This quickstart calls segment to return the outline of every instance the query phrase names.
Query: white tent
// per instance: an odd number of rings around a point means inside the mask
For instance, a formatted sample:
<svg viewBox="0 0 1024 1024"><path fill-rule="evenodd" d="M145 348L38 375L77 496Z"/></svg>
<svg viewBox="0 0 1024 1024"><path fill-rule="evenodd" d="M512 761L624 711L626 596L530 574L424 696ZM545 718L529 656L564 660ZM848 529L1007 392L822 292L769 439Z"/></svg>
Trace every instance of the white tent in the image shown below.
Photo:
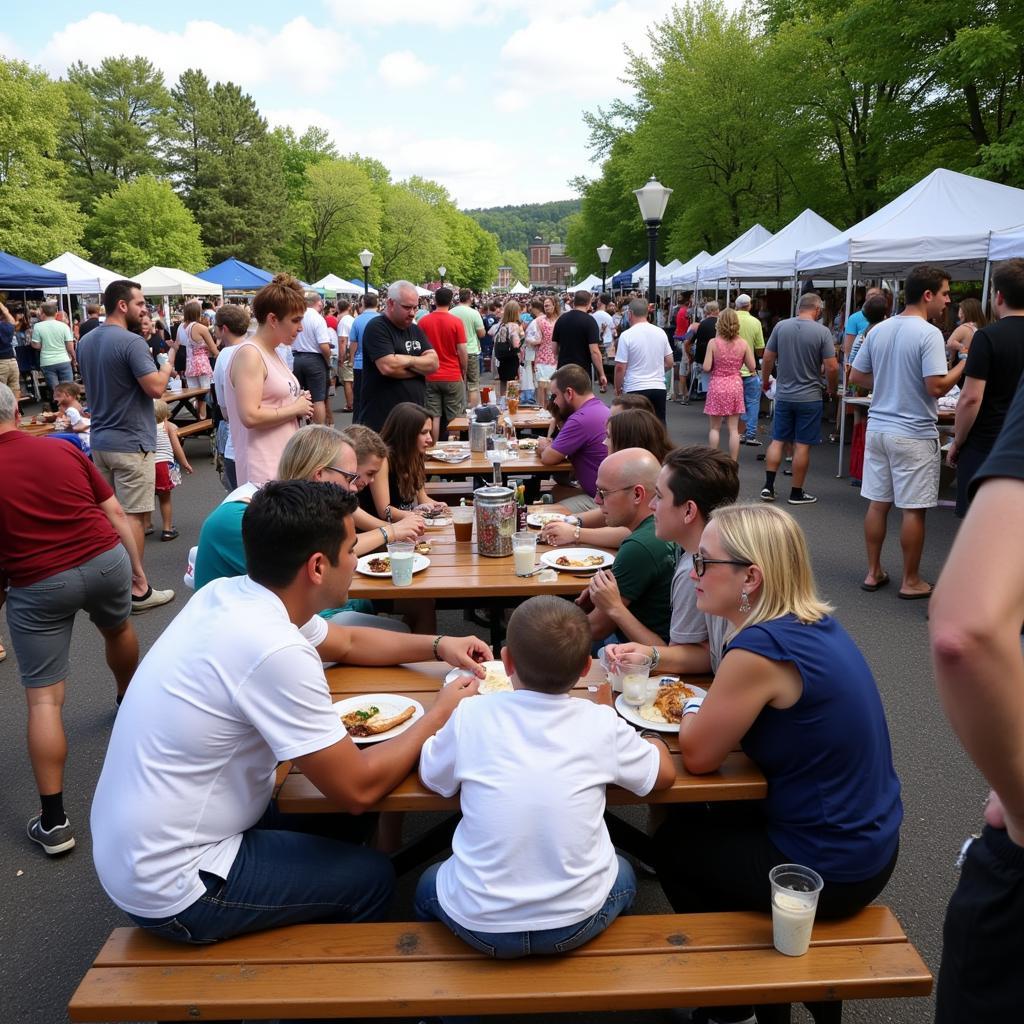
<svg viewBox="0 0 1024 1024"><path fill-rule="evenodd" d="M530 294L532 289L517 280L509 290L509 294L519 295L522 294Z"/></svg>
<svg viewBox="0 0 1024 1024"><path fill-rule="evenodd" d="M313 289L329 290L336 293L348 295L352 295L361 294L363 290L361 286L356 286L353 282L343 279L332 273L326 275L312 285Z"/></svg>
<svg viewBox="0 0 1024 1024"><path fill-rule="evenodd" d="M710 258L710 254L705 250L702 250L689 260L679 266L669 277L669 284L674 287L683 284L685 280L691 279L697 267Z"/></svg>
<svg viewBox="0 0 1024 1024"><path fill-rule="evenodd" d="M1005 231L993 232L990 239L989 260L995 262L1012 258L1024 258L1024 224Z"/></svg>
<svg viewBox="0 0 1024 1024"><path fill-rule="evenodd" d="M704 267L708 265L718 265L728 258L742 255L761 245L773 236L760 223L754 225L716 253L695 266L693 270L682 276L682 280L672 282L685 287L702 288L718 288L720 281L705 274ZM689 265L695 262L691 260ZM724 279L721 284L725 284Z"/></svg>
<svg viewBox="0 0 1024 1024"><path fill-rule="evenodd" d="M66 274L68 281L68 291L72 294L101 295L112 281L124 279L124 275L119 274L92 263L70 252L65 252L42 266L47 269Z"/></svg>
<svg viewBox="0 0 1024 1024"><path fill-rule="evenodd" d="M432 297L434 293L428 289L420 286L415 286L416 288L417 295L422 298L425 297Z"/></svg>
<svg viewBox="0 0 1024 1024"><path fill-rule="evenodd" d="M143 294L166 296L222 296L223 290L221 285L206 281L186 272L173 268L153 266L132 278L141 286Z"/></svg>
<svg viewBox="0 0 1024 1024"><path fill-rule="evenodd" d="M602 284L602 280L600 276L595 274L591 274L574 285L572 290L587 290L592 291L599 290Z"/></svg>
<svg viewBox="0 0 1024 1024"><path fill-rule="evenodd" d="M645 264L645 266L633 274L632 281L633 288L642 289L646 289L648 278L649 265ZM656 262L655 270L656 276L656 286L664 287L668 285L668 278L670 275L667 268Z"/></svg>

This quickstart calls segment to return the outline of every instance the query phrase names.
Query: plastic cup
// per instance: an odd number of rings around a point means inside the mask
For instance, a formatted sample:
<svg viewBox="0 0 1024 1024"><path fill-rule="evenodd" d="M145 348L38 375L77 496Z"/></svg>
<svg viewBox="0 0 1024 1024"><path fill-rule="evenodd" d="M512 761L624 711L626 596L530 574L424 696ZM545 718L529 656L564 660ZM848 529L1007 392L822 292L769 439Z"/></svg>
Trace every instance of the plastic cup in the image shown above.
<svg viewBox="0 0 1024 1024"><path fill-rule="evenodd" d="M819 896L823 886L823 880L819 874L810 868L794 864L785 864L774 867L769 873L772 895L773 943L777 951L788 956L802 956L808 951Z"/></svg>
<svg viewBox="0 0 1024 1024"><path fill-rule="evenodd" d="M652 661L650 657L636 653L632 653L610 662L608 675L613 691L622 691L624 701L633 706L643 705L647 701L648 683Z"/></svg>
<svg viewBox="0 0 1024 1024"><path fill-rule="evenodd" d="M481 389L481 399L483 404L489 404L491 400L491 392L492 390L490 386L483 386Z"/></svg>
<svg viewBox="0 0 1024 1024"><path fill-rule="evenodd" d="M401 541L388 544L388 552L390 557L392 580L394 586L399 587L411 586L413 573L414 546L412 542Z"/></svg>
<svg viewBox="0 0 1024 1024"><path fill-rule="evenodd" d="M452 515L456 542L465 543L471 542L475 512L473 506L468 505L452 507Z"/></svg>
<svg viewBox="0 0 1024 1024"><path fill-rule="evenodd" d="M512 547L514 563L514 569L516 576L524 577L531 575L535 567L537 540L537 534L529 531L519 531L512 534Z"/></svg>
<svg viewBox="0 0 1024 1024"><path fill-rule="evenodd" d="M514 416L518 412L519 406L519 397L508 397L507 403L508 415Z"/></svg>

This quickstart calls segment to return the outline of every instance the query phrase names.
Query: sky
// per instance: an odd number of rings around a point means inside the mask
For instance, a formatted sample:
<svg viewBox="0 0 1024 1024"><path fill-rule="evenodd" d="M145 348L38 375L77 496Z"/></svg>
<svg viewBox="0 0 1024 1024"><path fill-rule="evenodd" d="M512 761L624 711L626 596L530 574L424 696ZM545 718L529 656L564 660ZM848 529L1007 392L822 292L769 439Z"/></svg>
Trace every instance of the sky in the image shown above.
<svg viewBox="0 0 1024 1024"><path fill-rule="evenodd" d="M33 4L11 5L0 28L0 53L38 65L59 78L75 60L97 65L105 56L144 55L163 71L169 88L186 67L199 67L213 80L233 81L249 93L272 126L289 125L299 134L314 123L329 131L341 154L356 152L382 160L397 181L415 174L441 182L462 209L573 198L569 178L600 174L587 149L582 114L627 93L620 80L629 47L642 54L648 50L647 28L670 14L671 0L445 0L439 5L420 0L314 0L296 8L262 0L227 0L205 5L189 0L151 6L117 0L47 0L44 18Z"/></svg>

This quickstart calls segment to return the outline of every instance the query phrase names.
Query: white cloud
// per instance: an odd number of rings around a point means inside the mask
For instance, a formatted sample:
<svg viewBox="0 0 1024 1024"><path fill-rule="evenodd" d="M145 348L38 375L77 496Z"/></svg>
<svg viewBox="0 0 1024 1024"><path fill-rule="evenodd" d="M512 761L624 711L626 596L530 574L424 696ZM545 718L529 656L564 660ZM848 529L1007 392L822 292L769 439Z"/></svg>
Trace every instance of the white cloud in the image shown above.
<svg viewBox="0 0 1024 1024"><path fill-rule="evenodd" d="M520 111L525 109L528 104L528 99L525 93L518 89L506 89L496 95L494 102L495 107L500 111L506 113L511 113Z"/></svg>
<svg viewBox="0 0 1024 1024"><path fill-rule="evenodd" d="M391 88L407 88L423 84L432 79L436 73L436 69L423 62L411 50L402 50L389 53L382 57L378 65L378 73L383 81Z"/></svg>
<svg viewBox="0 0 1024 1024"><path fill-rule="evenodd" d="M3 33L0 33L0 52L6 59L13 60L22 59L19 48L11 37Z"/></svg>
<svg viewBox="0 0 1024 1024"><path fill-rule="evenodd" d="M69 64L79 59L92 66L106 57L137 53L150 59L172 84L185 68L200 67L214 80L231 81L245 88L284 79L304 93L325 92L356 55L355 46L332 30L315 27L304 15L295 18L273 32L258 26L243 32L208 20L190 20L178 31L161 31L144 24L124 20L113 14L94 12L54 33L40 53L40 63L55 74L63 74ZM310 52L320 55L320 61L310 60Z"/></svg>
<svg viewBox="0 0 1024 1024"><path fill-rule="evenodd" d="M339 26L346 26L356 21L361 25L424 24L435 24L440 28L454 28L467 23L491 23L506 19L512 14L521 20L550 6L550 0L517 0L510 6L507 0L447 0L440 8L426 3L421 0L389 0L356 8L352 0L325 0L325 7ZM577 11L585 10L593 6L593 0L577 0L574 6Z"/></svg>

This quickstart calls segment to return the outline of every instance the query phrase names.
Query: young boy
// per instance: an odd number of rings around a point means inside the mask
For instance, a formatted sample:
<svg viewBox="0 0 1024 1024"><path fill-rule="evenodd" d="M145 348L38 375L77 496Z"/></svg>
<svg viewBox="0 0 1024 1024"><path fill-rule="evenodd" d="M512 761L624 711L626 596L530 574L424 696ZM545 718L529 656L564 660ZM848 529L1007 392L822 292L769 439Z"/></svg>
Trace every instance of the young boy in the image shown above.
<svg viewBox="0 0 1024 1024"><path fill-rule="evenodd" d="M81 385L74 382L62 382L54 388L53 397L58 407L57 421L66 420L66 431L63 424L58 422L61 431L50 435L68 440L77 445L86 455L90 454L90 434L91 420L81 401L85 393Z"/></svg>
<svg viewBox="0 0 1024 1024"><path fill-rule="evenodd" d="M528 599L511 615L502 661L515 689L462 702L448 723L423 745L419 770L424 785L447 797L461 789L462 819L455 832L450 859L427 870L418 884L414 903L419 920L439 919L472 947L498 959L565 952L590 941L633 904L636 886L633 870L614 850L604 820L606 786L616 783L641 796L670 786L676 774L667 748L658 738L644 739L610 707L570 696L571 689L590 666L591 635L586 615L575 605L550 595Z"/></svg>

